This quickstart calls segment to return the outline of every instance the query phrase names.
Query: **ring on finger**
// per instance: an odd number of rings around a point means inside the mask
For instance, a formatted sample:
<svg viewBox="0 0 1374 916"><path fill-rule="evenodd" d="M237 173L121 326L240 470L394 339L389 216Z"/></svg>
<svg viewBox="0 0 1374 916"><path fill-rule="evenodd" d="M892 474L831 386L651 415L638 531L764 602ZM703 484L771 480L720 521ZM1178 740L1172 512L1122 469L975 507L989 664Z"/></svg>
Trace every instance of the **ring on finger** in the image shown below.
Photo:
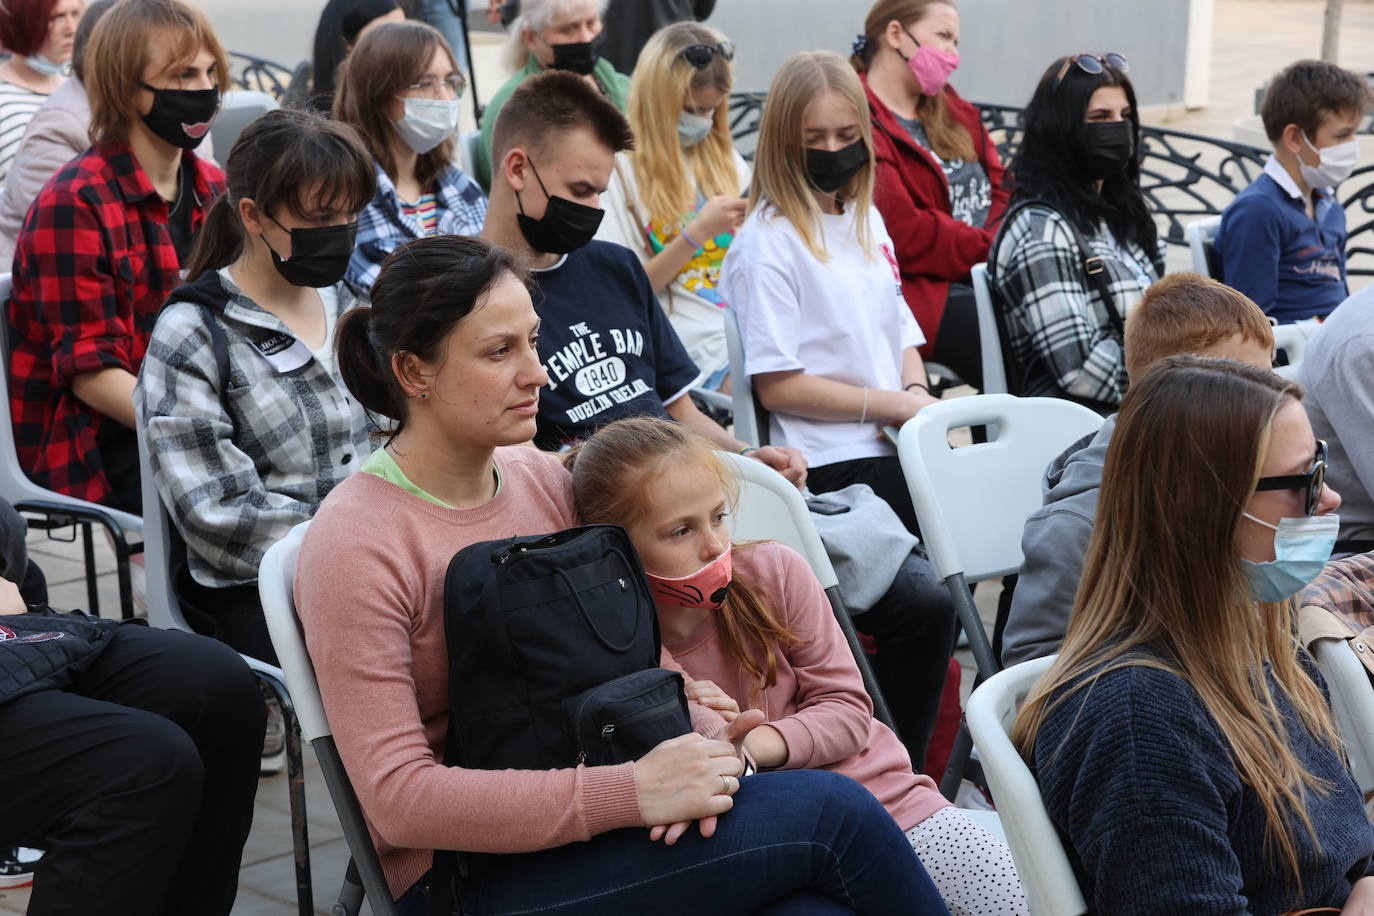
<svg viewBox="0 0 1374 916"><path fill-rule="evenodd" d="M729 777L724 774L720 774L723 784L723 794L731 794Z"/></svg>

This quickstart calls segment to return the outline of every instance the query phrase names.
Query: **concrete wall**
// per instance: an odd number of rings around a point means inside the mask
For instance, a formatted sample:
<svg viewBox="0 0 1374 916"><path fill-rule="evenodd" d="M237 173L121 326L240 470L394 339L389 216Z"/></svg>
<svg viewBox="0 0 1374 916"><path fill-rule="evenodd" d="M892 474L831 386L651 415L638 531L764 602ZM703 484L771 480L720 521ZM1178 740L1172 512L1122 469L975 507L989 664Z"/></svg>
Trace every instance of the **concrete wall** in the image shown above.
<svg viewBox="0 0 1374 916"><path fill-rule="evenodd" d="M1200 0L960 0L962 64L952 80L963 96L978 101L1024 106L1042 72L1052 59L1067 53L1118 51L1132 63L1131 77L1142 105L1182 102L1184 90L1190 5ZM793 51L824 47L847 54L871 4L868 0L720 0L709 23L729 36L740 48L736 61L737 85L743 89L766 89L777 66Z"/></svg>

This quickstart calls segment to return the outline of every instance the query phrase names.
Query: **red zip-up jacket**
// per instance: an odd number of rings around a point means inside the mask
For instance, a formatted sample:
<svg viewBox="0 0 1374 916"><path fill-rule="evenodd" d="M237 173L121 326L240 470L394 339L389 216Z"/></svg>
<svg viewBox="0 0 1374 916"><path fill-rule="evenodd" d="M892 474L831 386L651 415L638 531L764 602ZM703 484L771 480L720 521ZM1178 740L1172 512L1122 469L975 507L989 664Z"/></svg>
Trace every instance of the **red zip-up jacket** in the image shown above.
<svg viewBox="0 0 1374 916"><path fill-rule="evenodd" d="M948 85L942 90L949 115L969 131L992 186L991 208L984 228L975 228L952 217L947 178L935 156L914 142L889 108L873 92L865 76L861 74L874 122L873 137L877 161L875 201L895 246L904 296L926 337L921 353L929 359L933 356L950 283L966 279L972 266L986 260L996 229L1008 203L1009 191L1003 186L1004 170L995 145L982 123L977 109Z"/></svg>

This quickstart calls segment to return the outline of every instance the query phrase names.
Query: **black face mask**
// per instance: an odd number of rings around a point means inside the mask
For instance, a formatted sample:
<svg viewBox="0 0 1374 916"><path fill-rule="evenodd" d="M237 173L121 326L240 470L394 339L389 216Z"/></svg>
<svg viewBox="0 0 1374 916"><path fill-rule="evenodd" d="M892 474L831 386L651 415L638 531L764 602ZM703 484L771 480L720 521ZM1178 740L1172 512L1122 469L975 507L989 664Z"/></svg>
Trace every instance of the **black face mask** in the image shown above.
<svg viewBox="0 0 1374 916"><path fill-rule="evenodd" d="M537 220L525 215L519 193L516 194L519 213L516 220L526 240L536 251L544 253L565 254L584 246L592 240L604 216L604 210L579 204L569 200L548 194L531 160L530 167L548 201L544 216Z"/></svg>
<svg viewBox="0 0 1374 916"><path fill-rule="evenodd" d="M835 151L810 148L805 149L805 161L808 178L814 187L823 192L830 193L837 191L852 179L872 159L861 137L847 146Z"/></svg>
<svg viewBox="0 0 1374 916"><path fill-rule="evenodd" d="M275 267L282 277L295 286L318 288L334 286L343 279L355 247L358 223L354 222L335 226L288 229L291 239L290 260L282 260L266 241ZM286 229L274 219L279 227Z"/></svg>
<svg viewBox="0 0 1374 916"><path fill-rule="evenodd" d="M1094 180L1105 179L1121 174L1135 157L1134 125L1129 119L1117 122L1100 122L1086 125L1086 136L1083 149L1083 162L1089 177Z"/></svg>
<svg viewBox="0 0 1374 916"><path fill-rule="evenodd" d="M154 102L149 112L142 116L142 120L154 134L166 142L184 149L194 149L200 144L207 133L220 105L220 89L193 90L159 89L140 83L142 87L154 93Z"/></svg>
<svg viewBox="0 0 1374 916"><path fill-rule="evenodd" d="M589 42L585 42L551 45L554 55L551 68L570 71L582 75L587 75L593 72L598 55L600 41L599 38Z"/></svg>

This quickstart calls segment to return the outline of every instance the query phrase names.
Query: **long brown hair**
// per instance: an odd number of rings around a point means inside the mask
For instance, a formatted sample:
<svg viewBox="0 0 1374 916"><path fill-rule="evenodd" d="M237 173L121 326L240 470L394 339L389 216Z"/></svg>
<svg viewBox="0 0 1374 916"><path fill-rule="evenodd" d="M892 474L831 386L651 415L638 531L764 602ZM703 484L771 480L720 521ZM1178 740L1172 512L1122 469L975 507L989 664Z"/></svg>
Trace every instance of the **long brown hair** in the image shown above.
<svg viewBox="0 0 1374 916"><path fill-rule="evenodd" d="M681 55L683 50L694 45L716 46L726 40L721 34L696 22L679 22L655 32L641 52L632 77L627 114L635 135L635 147L630 156L640 196L644 199L650 222L675 230L694 205L697 188L707 197L718 195L738 196L739 186L727 104L723 102L716 109L710 134L692 147L683 150L677 128L684 99L689 91L709 87L728 95L733 82L731 63L714 53L706 67L696 68Z"/></svg>
<svg viewBox="0 0 1374 916"><path fill-rule="evenodd" d="M1286 865L1300 893L1301 877L1289 824L1299 821L1318 842L1303 801L1307 790L1326 792L1327 784L1310 774L1293 753L1265 668L1296 710L1302 723L1318 740L1341 746L1321 691L1299 663L1294 601L1256 604L1251 600L1237 545L1239 525L1268 451L1273 417L1283 405L1302 399L1302 389L1270 372L1229 360L1174 355L1158 361L1127 393L1109 445L1097 515L1071 619L1056 662L1030 693L1012 729L1012 739L1024 757L1033 758L1037 733L1050 712L1105 674L1130 666L1151 667L1174 674L1194 689L1226 739L1241 780L1255 790L1267 817L1265 849Z"/></svg>
<svg viewBox="0 0 1374 916"><path fill-rule="evenodd" d="M855 223L859 244L868 252L870 248L867 213L872 203L875 174L871 116L864 90L856 75L838 54L830 51L798 52L787 59L774 76L762 115L749 200L750 213L765 203L790 222L809 251L822 263L829 259L818 238L821 210L813 194L807 173L802 129L808 107L825 92L837 92L854 107L863 143L869 153L869 161L835 196L855 207Z"/></svg>
<svg viewBox="0 0 1374 916"><path fill-rule="evenodd" d="M405 88L423 78L436 49L443 47L455 72L459 70L453 52L441 33L425 23L409 21L402 23L385 23L369 31L358 43L339 69L332 116L356 128L373 156L393 182L397 179L397 168L389 142L396 132L386 114L388 103ZM428 188L450 165L456 140L451 136L435 148L417 157L416 180L422 188Z"/></svg>
<svg viewBox="0 0 1374 916"><path fill-rule="evenodd" d="M873 56L884 47L883 41L889 23L896 21L908 30L926 16L930 6L938 4L955 6L954 0L878 0L871 9L865 21L863 47L851 56L850 63L860 73L867 72ZM933 96L921 95L916 107L917 114L924 128L932 150L940 159L973 161L978 158L972 138L966 128L950 116L947 104L942 91Z"/></svg>
<svg viewBox="0 0 1374 916"><path fill-rule="evenodd" d="M738 483L705 439L680 423L651 417L633 417L611 422L568 453L563 460L571 472L576 509L582 523L629 525L643 516L645 491L666 467L707 467L719 480L728 505L734 506L738 498ZM756 704L763 690L776 684L777 656L780 649L801 644L802 639L790 631L754 586L735 573L725 601L718 613L719 628L727 651L752 680L750 702ZM749 549L748 544L736 546L737 551Z"/></svg>

